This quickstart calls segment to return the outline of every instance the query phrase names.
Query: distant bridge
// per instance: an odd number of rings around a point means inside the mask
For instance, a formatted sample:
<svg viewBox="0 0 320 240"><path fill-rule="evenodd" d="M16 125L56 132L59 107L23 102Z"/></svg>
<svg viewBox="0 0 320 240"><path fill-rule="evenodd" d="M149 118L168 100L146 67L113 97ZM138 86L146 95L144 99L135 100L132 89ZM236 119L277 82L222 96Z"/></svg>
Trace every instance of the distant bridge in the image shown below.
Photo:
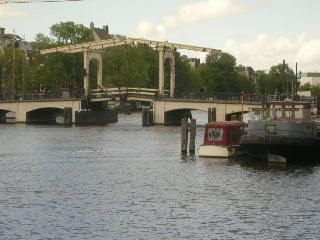
<svg viewBox="0 0 320 240"><path fill-rule="evenodd" d="M169 124L179 122L182 117L189 111L194 110L208 111L209 108L216 108L216 120L221 121L230 120L231 115L235 116L239 118L242 112L247 112L250 108L254 108L259 106L262 99L260 95L256 96L244 96L242 104L242 96L238 94L229 95L225 94L220 94L205 96L194 96L197 94L179 95L171 97L165 93L160 93L158 89L138 88L110 88L106 90L94 90L89 97L91 102L116 101L121 101L131 102L129 101L143 102L147 105L153 107L153 118L155 124ZM75 95L63 95L58 98L50 98L51 94L46 95L44 92L43 94L28 96L24 99L18 100L2 99L0 102L0 122L7 112L14 112L16 116L16 122L27 122L35 116L48 114L52 117L57 112L67 108L72 108L72 118L74 123L75 117L75 112L83 110L81 101L89 98Z"/></svg>

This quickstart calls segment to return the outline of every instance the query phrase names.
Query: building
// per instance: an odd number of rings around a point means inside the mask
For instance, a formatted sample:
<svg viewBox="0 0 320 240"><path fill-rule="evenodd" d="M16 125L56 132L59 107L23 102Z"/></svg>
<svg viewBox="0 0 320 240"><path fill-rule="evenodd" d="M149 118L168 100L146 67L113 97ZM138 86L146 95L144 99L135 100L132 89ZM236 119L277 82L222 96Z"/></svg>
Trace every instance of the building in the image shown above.
<svg viewBox="0 0 320 240"><path fill-rule="evenodd" d="M320 85L320 73L304 73L301 75L300 84L302 86L308 83L311 85Z"/></svg>
<svg viewBox="0 0 320 240"><path fill-rule="evenodd" d="M257 83L257 75L255 71L254 71L252 67L245 67L241 65L239 67L239 74L248 78L249 80L255 84Z"/></svg>
<svg viewBox="0 0 320 240"><path fill-rule="evenodd" d="M188 58L188 62L191 66L192 67L196 69L198 69L200 66L200 59L196 58Z"/></svg>
<svg viewBox="0 0 320 240"><path fill-rule="evenodd" d="M28 54L31 50L32 49L29 43L23 40L19 35L15 35L11 33L7 33L5 32L5 28L0 27L0 51L4 51L2 50L6 47L9 47L13 45L14 37L15 39L16 44L16 48L22 49L28 52Z"/></svg>
<svg viewBox="0 0 320 240"><path fill-rule="evenodd" d="M196 58L189 58L185 55L181 56L182 59L186 61L190 64L192 68L198 69L200 66L200 59Z"/></svg>
<svg viewBox="0 0 320 240"><path fill-rule="evenodd" d="M91 22L90 25L90 29L92 30L95 41L105 40L110 38L109 29L110 28L106 25L107 26L103 26L102 30L101 28L97 28L95 27L93 22Z"/></svg>

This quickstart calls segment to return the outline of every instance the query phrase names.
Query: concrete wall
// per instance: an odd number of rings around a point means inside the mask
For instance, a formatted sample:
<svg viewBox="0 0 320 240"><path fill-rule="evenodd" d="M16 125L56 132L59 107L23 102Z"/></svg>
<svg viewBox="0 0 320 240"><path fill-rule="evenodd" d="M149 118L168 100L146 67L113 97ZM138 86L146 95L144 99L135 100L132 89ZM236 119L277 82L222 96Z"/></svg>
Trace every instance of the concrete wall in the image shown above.
<svg viewBox="0 0 320 240"><path fill-rule="evenodd" d="M223 103L201 102L196 102L168 101L158 100L154 102L154 124L165 124L165 113L170 111L182 109L198 110L207 112L209 108L216 108L216 121L226 121L226 115L234 113L238 113L242 111L242 105L235 103L236 104L229 103L227 104ZM246 112L251 108L256 108L262 106L257 104L243 104L243 111Z"/></svg>
<svg viewBox="0 0 320 240"><path fill-rule="evenodd" d="M307 83L310 83L312 85L320 85L320 77L302 77L300 81L301 85L303 85Z"/></svg>
<svg viewBox="0 0 320 240"><path fill-rule="evenodd" d="M76 111L80 111L81 107L81 102L78 100L72 100L68 101L64 100L62 101L32 101L10 102L1 102L0 105L0 110L4 110L17 113L16 114L16 122L22 122L22 123L26 122L27 111L28 112L38 109L45 108L54 108L65 109L63 108L68 107L72 108L72 120L74 123L75 119L75 113Z"/></svg>

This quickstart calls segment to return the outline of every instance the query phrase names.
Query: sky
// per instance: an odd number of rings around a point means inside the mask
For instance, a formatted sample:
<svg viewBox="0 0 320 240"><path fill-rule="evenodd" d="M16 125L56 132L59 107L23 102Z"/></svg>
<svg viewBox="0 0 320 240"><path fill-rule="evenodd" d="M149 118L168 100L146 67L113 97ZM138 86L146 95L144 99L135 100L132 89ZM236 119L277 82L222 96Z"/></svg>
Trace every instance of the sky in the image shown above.
<svg viewBox="0 0 320 240"><path fill-rule="evenodd" d="M252 67L256 70L268 70L272 66L281 63L284 59L294 70L296 61L298 65L298 71L307 72L320 72L320 30L319 26L320 18L320 0L160 0L84 0L72 2L61 2L18 4L0 4L0 27L6 27L6 32L11 33L15 30L17 34L31 42L37 33L50 34L50 26L60 22L72 21L89 27L91 21L98 28L108 24L110 33L161 41L166 41L217 49L227 52L236 57L238 64ZM185 51L181 53L194 57L206 58L203 53Z"/></svg>

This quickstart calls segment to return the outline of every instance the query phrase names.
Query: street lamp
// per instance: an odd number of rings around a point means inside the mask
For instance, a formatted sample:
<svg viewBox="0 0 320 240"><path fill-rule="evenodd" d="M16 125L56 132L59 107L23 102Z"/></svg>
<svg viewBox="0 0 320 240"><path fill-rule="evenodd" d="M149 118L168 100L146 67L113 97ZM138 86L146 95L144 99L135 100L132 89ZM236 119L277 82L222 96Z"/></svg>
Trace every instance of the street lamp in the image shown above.
<svg viewBox="0 0 320 240"><path fill-rule="evenodd" d="M301 79L301 76L302 74L300 70L298 74L298 65L296 62L296 69L295 84L295 95L297 95L298 89L298 79ZM292 85L293 87L293 82ZM299 73L299 77L298 75ZM292 91L293 93L293 90Z"/></svg>

